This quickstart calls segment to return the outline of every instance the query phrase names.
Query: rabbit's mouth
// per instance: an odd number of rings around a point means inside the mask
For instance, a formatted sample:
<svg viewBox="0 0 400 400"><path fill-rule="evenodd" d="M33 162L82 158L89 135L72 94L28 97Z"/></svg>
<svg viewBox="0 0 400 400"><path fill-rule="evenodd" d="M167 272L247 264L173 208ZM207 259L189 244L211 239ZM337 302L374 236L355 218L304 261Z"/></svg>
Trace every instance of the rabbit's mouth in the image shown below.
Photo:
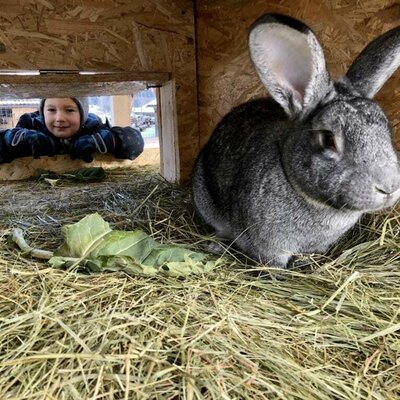
<svg viewBox="0 0 400 400"><path fill-rule="evenodd" d="M380 208L385 208L394 206L399 199L400 197L400 188L397 188L399 189L393 191L389 191L378 186L375 186L375 191L377 194L381 199L382 207Z"/></svg>
<svg viewBox="0 0 400 400"><path fill-rule="evenodd" d="M360 193L355 197L350 198L344 195L340 200L339 198L339 203L343 203L343 208L356 211L369 212L375 212L383 209L392 207L396 204L400 197L400 188L393 192L388 193L379 189L374 188L373 190L364 193Z"/></svg>

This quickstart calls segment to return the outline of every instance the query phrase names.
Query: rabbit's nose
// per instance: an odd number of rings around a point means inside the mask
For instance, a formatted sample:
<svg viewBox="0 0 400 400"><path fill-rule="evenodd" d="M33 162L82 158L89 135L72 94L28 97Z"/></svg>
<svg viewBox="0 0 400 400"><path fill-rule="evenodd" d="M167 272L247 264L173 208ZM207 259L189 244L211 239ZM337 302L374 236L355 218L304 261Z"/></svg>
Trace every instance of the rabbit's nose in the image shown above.
<svg viewBox="0 0 400 400"><path fill-rule="evenodd" d="M391 193L388 193L387 189L384 189L378 186L375 186L375 190L380 193L383 194L388 195Z"/></svg>
<svg viewBox="0 0 400 400"><path fill-rule="evenodd" d="M375 186L375 190L379 193L380 193L389 197L398 197L400 194L400 181L395 181L397 182L393 182L383 185L384 184L376 185Z"/></svg>

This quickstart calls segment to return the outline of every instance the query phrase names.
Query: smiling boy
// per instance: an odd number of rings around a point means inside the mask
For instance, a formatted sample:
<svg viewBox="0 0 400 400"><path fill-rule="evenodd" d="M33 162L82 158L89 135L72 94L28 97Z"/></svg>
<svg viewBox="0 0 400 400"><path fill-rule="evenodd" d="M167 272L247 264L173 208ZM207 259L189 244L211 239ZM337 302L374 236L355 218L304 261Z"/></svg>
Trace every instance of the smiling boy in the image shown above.
<svg viewBox="0 0 400 400"><path fill-rule="evenodd" d="M51 98L49 99L42 100L40 107L46 127L54 136L63 139L68 139L75 135L81 129L81 120L86 119L80 117L84 114L81 103L71 98Z"/></svg>
<svg viewBox="0 0 400 400"><path fill-rule="evenodd" d="M94 153L112 153L116 158L129 159L133 160L143 152L144 142L139 131L130 127L111 127L107 122L103 123L97 115L88 112L88 103L86 98L75 97L71 98L52 98L42 99L37 112L22 114L15 128L10 129L0 132L0 163L9 162L19 157L29 157L52 156L58 154L70 154L71 159L81 159L86 162L92 162Z"/></svg>

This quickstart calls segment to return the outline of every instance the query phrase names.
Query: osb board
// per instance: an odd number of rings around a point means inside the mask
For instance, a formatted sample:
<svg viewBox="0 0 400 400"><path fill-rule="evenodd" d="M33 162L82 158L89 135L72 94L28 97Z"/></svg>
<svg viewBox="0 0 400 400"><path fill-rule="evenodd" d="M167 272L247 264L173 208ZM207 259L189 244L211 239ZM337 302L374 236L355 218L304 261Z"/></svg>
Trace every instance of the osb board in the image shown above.
<svg viewBox="0 0 400 400"><path fill-rule="evenodd" d="M38 75L12 75L0 74L0 95L1 99L41 98L58 97L101 96L124 95L133 95L142 90L145 90L148 85L161 85L170 79L170 73L113 73L81 74L69 71L60 73L50 72Z"/></svg>
<svg viewBox="0 0 400 400"><path fill-rule="evenodd" d="M400 3L395 0L283 0L278 2L270 0L203 0L197 4L198 76L200 137L202 146L206 142L219 120L233 107L254 97L262 96L267 94L258 77L249 59L247 45L247 36L248 28L255 19L266 12L279 12L301 19L311 27L317 35L324 49L328 67L334 79L344 74L357 54L374 38L384 32L400 24ZM400 149L400 71L397 72L380 92L376 98L386 112L394 128L396 141Z"/></svg>
<svg viewBox="0 0 400 400"><path fill-rule="evenodd" d="M80 160L71 160L69 156L65 155L60 155L52 157L43 157L36 159L25 157L17 159L10 163L2 164L0 170L0 181L8 181L25 179L34 176L36 170L40 169L49 170L58 173L68 172L79 168L98 167L102 167L106 170L110 170L119 168L128 169L138 168L149 165L159 165L160 157L159 148L150 148L145 150L136 160L120 160L116 159L110 155L106 155L96 154L92 163L86 163Z"/></svg>
<svg viewBox="0 0 400 400"><path fill-rule="evenodd" d="M171 73L177 85L176 101L181 177L185 180L191 171L193 160L198 150L199 139L198 134L197 106L193 0L137 0L133 1L105 0L72 0L67 2L63 0L2 0L0 10L0 69L15 70L55 69L118 72L166 72Z"/></svg>

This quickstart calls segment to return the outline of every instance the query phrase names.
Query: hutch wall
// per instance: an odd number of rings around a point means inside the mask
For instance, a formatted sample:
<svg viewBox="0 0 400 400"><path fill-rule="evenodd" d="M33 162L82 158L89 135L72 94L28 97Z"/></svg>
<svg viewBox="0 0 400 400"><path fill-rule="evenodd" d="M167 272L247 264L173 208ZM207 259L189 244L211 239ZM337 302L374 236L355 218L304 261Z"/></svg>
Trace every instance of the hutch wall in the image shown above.
<svg viewBox="0 0 400 400"><path fill-rule="evenodd" d="M144 87L146 82L160 84L163 124L162 131L162 161L167 179L184 181L188 179L197 153L207 140L216 124L233 106L266 93L249 59L247 47L247 29L256 18L266 12L278 12L288 14L304 21L315 31L324 49L328 67L333 78L344 74L354 58L374 37L400 24L400 5L397 0L261 0L74 0L66 2L61 0L2 0L0 11L0 70L36 70L40 69L77 70L120 73L120 83L129 75L132 87ZM396 143L400 149L400 71L396 72L376 98L388 115L394 129ZM46 90L64 90L65 86L45 84L30 87L25 82L25 96L39 87L42 93ZM93 84L82 82L75 86L87 93L100 90ZM32 168L34 164L18 160L11 163L14 173L20 168ZM104 85L104 90L122 90L130 83ZM49 160L51 165L68 165L69 159ZM6 167L0 166L0 178ZM5 89L0 78L0 90Z"/></svg>

